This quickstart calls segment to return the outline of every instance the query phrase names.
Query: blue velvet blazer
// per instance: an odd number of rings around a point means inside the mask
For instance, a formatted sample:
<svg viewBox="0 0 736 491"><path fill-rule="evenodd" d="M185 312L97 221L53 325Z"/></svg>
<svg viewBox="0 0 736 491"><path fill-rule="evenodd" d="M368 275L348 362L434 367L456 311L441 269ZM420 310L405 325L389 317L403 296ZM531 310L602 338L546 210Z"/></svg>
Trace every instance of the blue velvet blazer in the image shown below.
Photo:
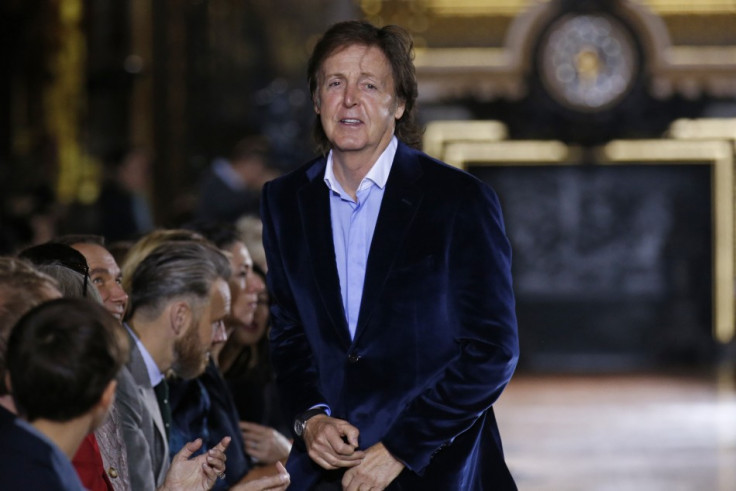
<svg viewBox="0 0 736 491"><path fill-rule="evenodd" d="M348 421L360 430L360 447L366 448L380 441L407 467L388 489L427 490L502 490L517 489L505 463L492 407L511 377L518 359L518 338L510 269L511 252L496 194L476 178L400 143L390 172L369 253L363 295L355 337L351 341L342 304L332 236L328 189L323 180L326 158L319 158L291 173L267 184L263 190L262 212L269 287L274 300L271 339L272 359L288 415L292 417L318 403L328 403L334 416ZM293 489L309 489L331 477L309 459L303 445L295 444L287 464Z"/></svg>

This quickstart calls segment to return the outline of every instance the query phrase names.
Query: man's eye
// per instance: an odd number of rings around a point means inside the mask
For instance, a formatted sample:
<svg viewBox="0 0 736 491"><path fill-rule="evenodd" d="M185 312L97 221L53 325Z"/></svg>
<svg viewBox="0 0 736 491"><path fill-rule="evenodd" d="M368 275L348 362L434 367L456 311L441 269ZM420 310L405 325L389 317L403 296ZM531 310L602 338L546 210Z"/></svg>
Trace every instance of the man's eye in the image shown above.
<svg viewBox="0 0 736 491"><path fill-rule="evenodd" d="M91 278L92 283L96 285L102 285L104 282L102 278L98 277L93 277L95 278Z"/></svg>

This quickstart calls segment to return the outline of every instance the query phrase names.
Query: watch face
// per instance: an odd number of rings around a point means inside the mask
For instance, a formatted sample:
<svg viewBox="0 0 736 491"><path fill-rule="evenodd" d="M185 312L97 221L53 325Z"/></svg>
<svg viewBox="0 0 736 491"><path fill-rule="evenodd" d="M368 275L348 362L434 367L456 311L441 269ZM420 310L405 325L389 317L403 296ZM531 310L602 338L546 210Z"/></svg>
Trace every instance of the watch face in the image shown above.
<svg viewBox="0 0 736 491"><path fill-rule="evenodd" d="M297 436L301 437L303 433L305 425L305 421L300 420L302 419L297 418L294 423L294 431Z"/></svg>
<svg viewBox="0 0 736 491"><path fill-rule="evenodd" d="M632 88L639 69L638 51L632 35L618 20L605 14L570 14L562 17L551 25L538 53L540 74L543 85L552 98L565 107L578 111L591 112L607 109L621 101Z"/></svg>

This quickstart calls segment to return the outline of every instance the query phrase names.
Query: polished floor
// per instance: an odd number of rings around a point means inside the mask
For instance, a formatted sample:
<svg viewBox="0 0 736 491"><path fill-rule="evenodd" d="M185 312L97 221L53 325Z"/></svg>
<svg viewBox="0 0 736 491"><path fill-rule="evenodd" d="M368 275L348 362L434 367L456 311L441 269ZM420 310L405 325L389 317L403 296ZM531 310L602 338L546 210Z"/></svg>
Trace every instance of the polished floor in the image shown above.
<svg viewBox="0 0 736 491"><path fill-rule="evenodd" d="M495 406L508 464L521 491L736 491L736 392L733 369L720 369L716 373L694 374L689 372L616 375L539 375L517 374Z"/></svg>

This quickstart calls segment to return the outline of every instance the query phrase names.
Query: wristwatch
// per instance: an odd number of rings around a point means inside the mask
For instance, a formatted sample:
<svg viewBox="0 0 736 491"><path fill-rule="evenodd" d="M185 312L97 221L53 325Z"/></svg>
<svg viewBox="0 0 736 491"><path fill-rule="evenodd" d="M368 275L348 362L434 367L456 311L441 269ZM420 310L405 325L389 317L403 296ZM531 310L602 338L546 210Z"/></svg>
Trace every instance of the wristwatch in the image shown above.
<svg viewBox="0 0 736 491"><path fill-rule="evenodd" d="M296 436L302 438L305 429L307 421L312 417L319 414L323 414L327 415L328 413L327 409L323 405L318 407L312 408L298 416L295 418L293 429Z"/></svg>

